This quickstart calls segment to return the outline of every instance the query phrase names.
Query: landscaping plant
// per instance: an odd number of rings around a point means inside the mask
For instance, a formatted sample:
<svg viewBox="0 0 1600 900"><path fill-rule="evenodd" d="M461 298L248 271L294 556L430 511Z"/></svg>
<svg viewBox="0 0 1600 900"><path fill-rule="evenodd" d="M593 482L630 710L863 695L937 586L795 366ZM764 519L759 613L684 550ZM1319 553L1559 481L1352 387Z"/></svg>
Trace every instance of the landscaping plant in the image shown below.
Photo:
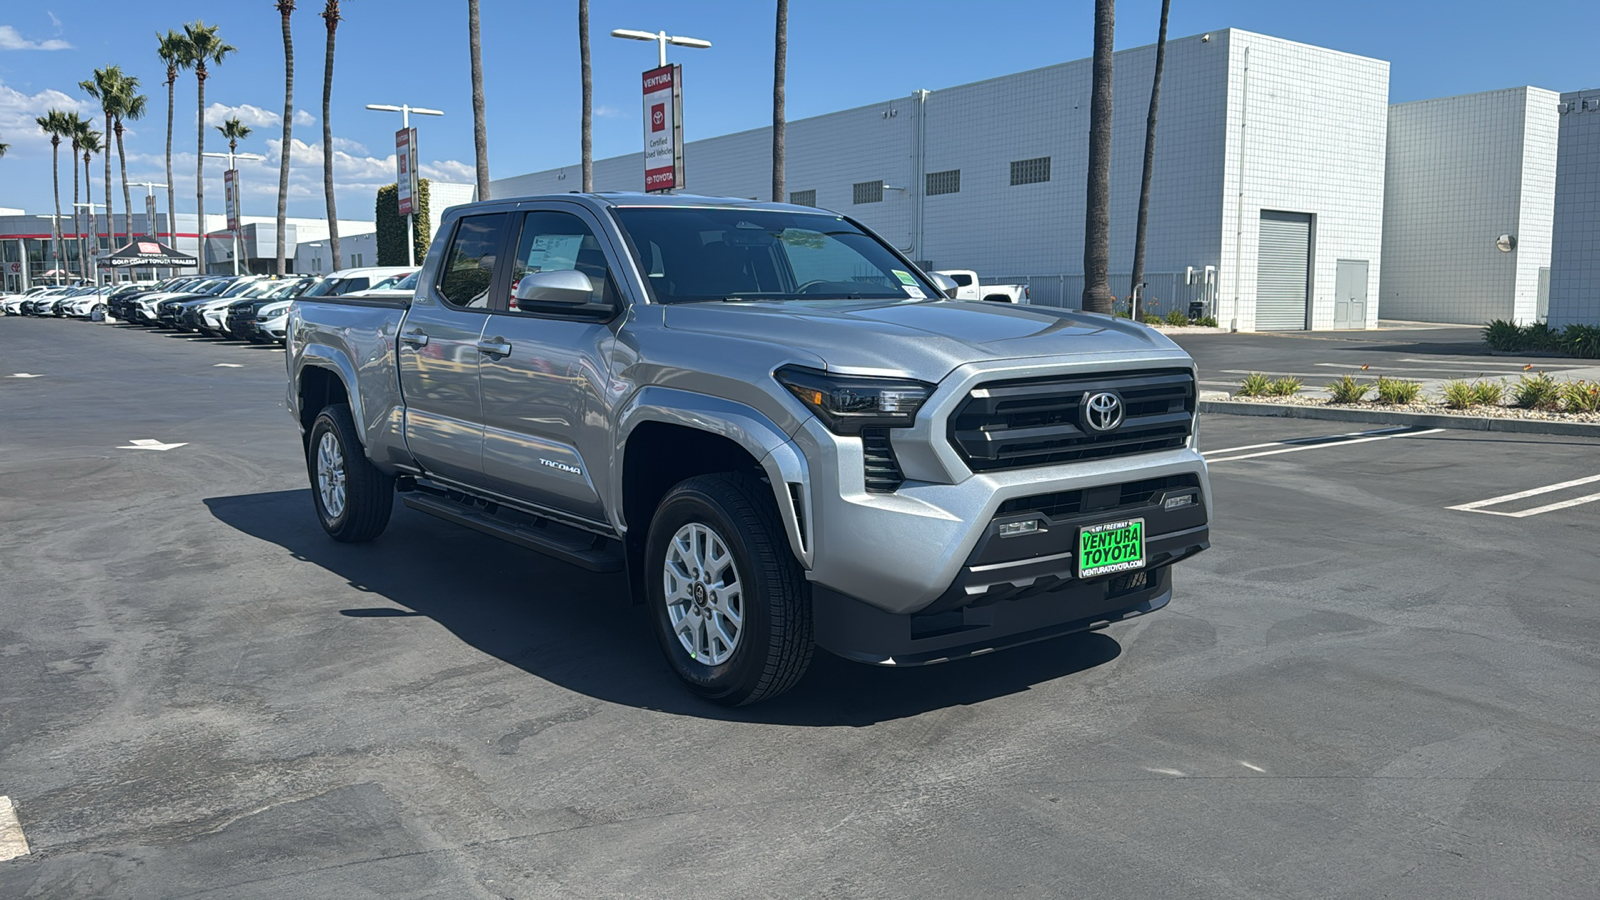
<svg viewBox="0 0 1600 900"><path fill-rule="evenodd" d="M1559 349L1573 356L1583 358L1600 358L1600 326L1577 324L1570 324L1562 331L1557 342Z"/></svg>
<svg viewBox="0 0 1600 900"><path fill-rule="evenodd" d="M1356 403L1362 401L1372 388L1371 384L1357 381L1352 375L1346 374L1336 381L1326 385L1325 389L1330 395L1330 403Z"/></svg>
<svg viewBox="0 0 1600 900"><path fill-rule="evenodd" d="M1461 379L1453 379L1444 385L1442 391L1442 397L1446 406L1452 409L1467 409L1480 403L1475 385Z"/></svg>
<svg viewBox="0 0 1600 900"><path fill-rule="evenodd" d="M1584 381L1562 383L1560 391L1561 402L1566 412L1579 413L1591 413L1600 412L1600 384Z"/></svg>
<svg viewBox="0 0 1600 900"><path fill-rule="evenodd" d="M1158 316L1149 314L1145 314L1143 318L1144 324L1151 325L1160 325L1165 323L1165 320Z"/></svg>
<svg viewBox="0 0 1600 900"><path fill-rule="evenodd" d="M1267 390L1272 396L1285 397L1296 396L1303 388L1302 378L1289 376L1276 379L1271 382Z"/></svg>
<svg viewBox="0 0 1600 900"><path fill-rule="evenodd" d="M1170 310L1165 319L1165 323L1170 326L1186 326L1190 324L1190 321L1186 314L1176 309Z"/></svg>
<svg viewBox="0 0 1600 900"><path fill-rule="evenodd" d="M1491 350L1505 352L1512 352L1523 349L1521 328L1513 322L1497 319L1489 322L1483 329L1483 341Z"/></svg>
<svg viewBox="0 0 1600 900"><path fill-rule="evenodd" d="M1196 324L1206 327L1214 328L1219 327L1217 319L1212 316L1205 316L1198 320Z"/></svg>
<svg viewBox="0 0 1600 900"><path fill-rule="evenodd" d="M1422 386L1420 382L1401 379L1392 379L1381 375L1376 382L1377 399L1383 403L1395 405L1408 405L1416 400L1420 394Z"/></svg>
<svg viewBox="0 0 1600 900"><path fill-rule="evenodd" d="M1270 391L1274 381L1266 375L1261 373L1250 373L1242 380L1237 395L1245 397L1251 397L1266 396Z"/></svg>
<svg viewBox="0 0 1600 900"><path fill-rule="evenodd" d="M1523 376L1512 390L1513 402L1515 406L1527 409L1543 409L1548 410L1557 408L1562 398L1561 386L1546 373L1541 372L1535 377Z"/></svg>
<svg viewBox="0 0 1600 900"><path fill-rule="evenodd" d="M1500 381L1478 381L1473 386L1473 391L1476 402L1483 405L1498 406L1502 404L1505 393L1505 384Z"/></svg>

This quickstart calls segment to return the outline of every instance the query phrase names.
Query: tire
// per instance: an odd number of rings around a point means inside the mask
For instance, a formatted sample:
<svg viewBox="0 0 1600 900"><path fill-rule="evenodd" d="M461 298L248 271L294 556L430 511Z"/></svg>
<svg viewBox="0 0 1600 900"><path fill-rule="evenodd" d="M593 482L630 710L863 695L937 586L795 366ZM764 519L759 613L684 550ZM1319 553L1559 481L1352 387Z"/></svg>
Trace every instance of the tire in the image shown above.
<svg viewBox="0 0 1600 900"><path fill-rule="evenodd" d="M813 652L812 611L809 586L791 551L770 490L759 480L748 475L719 474L691 477L667 492L649 526L645 556L645 577L651 625L672 669L695 694L723 705L739 706L770 698L792 688L805 673Z"/></svg>
<svg viewBox="0 0 1600 900"><path fill-rule="evenodd" d="M307 446L307 464L314 507L323 529L336 541L354 543L372 540L384 531L392 513L395 480L376 469L365 456L349 407L343 403L324 407L315 419Z"/></svg>

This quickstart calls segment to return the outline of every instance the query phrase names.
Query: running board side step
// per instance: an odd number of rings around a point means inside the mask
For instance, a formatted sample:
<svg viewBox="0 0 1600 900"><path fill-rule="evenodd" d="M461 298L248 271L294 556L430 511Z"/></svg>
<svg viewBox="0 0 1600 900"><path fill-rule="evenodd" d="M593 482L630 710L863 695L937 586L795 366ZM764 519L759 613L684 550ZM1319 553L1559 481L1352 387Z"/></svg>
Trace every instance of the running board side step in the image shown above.
<svg viewBox="0 0 1600 900"><path fill-rule="evenodd" d="M488 512L451 500L420 492L401 494L402 501L412 509L488 534L590 571L605 573L622 571L624 564L623 548L619 541L542 519L526 524L517 524L505 521Z"/></svg>

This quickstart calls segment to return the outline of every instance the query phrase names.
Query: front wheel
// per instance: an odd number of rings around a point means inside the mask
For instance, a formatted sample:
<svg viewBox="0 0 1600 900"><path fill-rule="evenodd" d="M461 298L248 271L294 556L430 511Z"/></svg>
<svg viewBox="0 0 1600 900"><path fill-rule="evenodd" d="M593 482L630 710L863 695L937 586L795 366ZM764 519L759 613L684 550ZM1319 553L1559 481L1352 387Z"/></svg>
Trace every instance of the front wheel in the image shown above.
<svg viewBox="0 0 1600 900"><path fill-rule="evenodd" d="M324 408L314 421L307 448L307 463L315 509L324 530L337 541L354 543L371 540L383 532L392 513L394 480L375 468L366 457L348 405L336 404Z"/></svg>
<svg viewBox="0 0 1600 900"><path fill-rule="evenodd" d="M649 527L645 560L651 621L658 640L674 672L698 695L730 707L774 697L794 686L807 670L813 649L810 589L791 551L770 490L761 481L746 475L720 474L693 477L675 486L663 499Z"/></svg>

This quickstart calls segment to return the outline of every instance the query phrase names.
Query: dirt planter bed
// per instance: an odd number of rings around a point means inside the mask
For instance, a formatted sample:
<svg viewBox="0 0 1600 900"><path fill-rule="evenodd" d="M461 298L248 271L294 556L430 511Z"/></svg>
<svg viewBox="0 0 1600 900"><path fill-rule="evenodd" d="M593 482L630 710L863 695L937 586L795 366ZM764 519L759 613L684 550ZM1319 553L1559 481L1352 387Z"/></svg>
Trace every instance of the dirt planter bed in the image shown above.
<svg viewBox="0 0 1600 900"><path fill-rule="evenodd" d="M1378 424L1506 432L1582 436L1600 438L1600 413L1572 413L1525 409L1503 406L1476 407L1470 410L1453 410L1438 402L1423 401L1403 406L1364 401L1352 404L1335 404L1315 398L1239 398L1200 400L1199 412L1213 414L1294 418Z"/></svg>

